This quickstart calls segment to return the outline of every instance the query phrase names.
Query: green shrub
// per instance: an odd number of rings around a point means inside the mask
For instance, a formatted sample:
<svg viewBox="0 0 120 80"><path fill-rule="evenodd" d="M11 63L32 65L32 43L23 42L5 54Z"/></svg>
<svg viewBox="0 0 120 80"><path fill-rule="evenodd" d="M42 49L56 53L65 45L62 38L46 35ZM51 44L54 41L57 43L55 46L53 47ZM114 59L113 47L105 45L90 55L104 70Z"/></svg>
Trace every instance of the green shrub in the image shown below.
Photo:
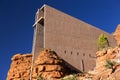
<svg viewBox="0 0 120 80"><path fill-rule="evenodd" d="M42 48L42 51L46 50L46 48Z"/></svg>
<svg viewBox="0 0 120 80"><path fill-rule="evenodd" d="M70 75L63 78L60 80L78 80L76 75L74 74L72 75Z"/></svg>
<svg viewBox="0 0 120 80"><path fill-rule="evenodd" d="M109 43L108 39L107 38L104 34L100 34L100 35L97 42L98 50L103 50L104 48L108 48L110 46Z"/></svg>
<svg viewBox="0 0 120 80"><path fill-rule="evenodd" d="M108 59L107 58L105 67L109 69L113 69L113 66L117 63L114 61L112 61Z"/></svg>
<svg viewBox="0 0 120 80"><path fill-rule="evenodd" d="M41 73L38 77L38 80L43 80Z"/></svg>
<svg viewBox="0 0 120 80"><path fill-rule="evenodd" d="M112 69L111 75L115 70L115 68L114 67L116 63L115 61L112 61L108 59L106 61L106 65L104 65L106 68L111 69Z"/></svg>

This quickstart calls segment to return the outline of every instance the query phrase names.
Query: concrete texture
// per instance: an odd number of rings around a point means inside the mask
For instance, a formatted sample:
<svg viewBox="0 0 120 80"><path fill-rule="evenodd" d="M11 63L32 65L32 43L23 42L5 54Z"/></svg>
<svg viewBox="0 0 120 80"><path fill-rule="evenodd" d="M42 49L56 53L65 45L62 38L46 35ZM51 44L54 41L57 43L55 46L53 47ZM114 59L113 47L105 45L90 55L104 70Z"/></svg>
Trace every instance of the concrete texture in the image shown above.
<svg viewBox="0 0 120 80"><path fill-rule="evenodd" d="M93 26L75 18L66 14L51 7L46 5L45 5L40 9L39 9L36 15L36 20L34 26L35 31L34 34L33 50L34 58L36 58L43 47L44 48L51 49L55 51L59 56L67 62L65 63L73 69L79 72L80 71L85 71L92 70L95 66L95 54L97 50L97 40L99 36L101 33L105 34L108 38L109 42L111 46L115 46L116 45L113 36L104 31L101 30Z"/></svg>

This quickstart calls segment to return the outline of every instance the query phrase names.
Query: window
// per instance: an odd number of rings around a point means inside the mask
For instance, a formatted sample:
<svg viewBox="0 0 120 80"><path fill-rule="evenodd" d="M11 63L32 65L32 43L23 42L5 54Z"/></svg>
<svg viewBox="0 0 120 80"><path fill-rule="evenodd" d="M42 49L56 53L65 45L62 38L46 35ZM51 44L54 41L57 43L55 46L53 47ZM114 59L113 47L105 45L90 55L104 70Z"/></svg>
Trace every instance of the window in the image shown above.
<svg viewBox="0 0 120 80"><path fill-rule="evenodd" d="M66 50L64 52L66 55Z"/></svg>
<svg viewBox="0 0 120 80"><path fill-rule="evenodd" d="M83 56L85 56L85 53L83 53Z"/></svg>
<svg viewBox="0 0 120 80"><path fill-rule="evenodd" d="M71 54L72 56L72 52L71 50Z"/></svg>

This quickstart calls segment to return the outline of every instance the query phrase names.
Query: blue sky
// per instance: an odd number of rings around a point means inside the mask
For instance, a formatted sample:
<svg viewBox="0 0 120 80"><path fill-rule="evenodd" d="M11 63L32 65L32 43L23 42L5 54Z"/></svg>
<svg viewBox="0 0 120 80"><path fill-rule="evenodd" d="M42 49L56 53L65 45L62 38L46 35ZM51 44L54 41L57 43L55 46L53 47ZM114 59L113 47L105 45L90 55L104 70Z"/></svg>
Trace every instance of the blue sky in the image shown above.
<svg viewBox="0 0 120 80"><path fill-rule="evenodd" d="M114 32L114 31L116 27L120 22L120 0L0 0L0 65L0 80L6 80L6 78L7 72L10 66L12 56L17 53L30 53L32 48L33 33L33 29L32 25L34 24L34 20L35 14L38 8L40 8L43 4L47 4L70 15L77 18L82 20L88 23L101 29L110 33Z"/></svg>

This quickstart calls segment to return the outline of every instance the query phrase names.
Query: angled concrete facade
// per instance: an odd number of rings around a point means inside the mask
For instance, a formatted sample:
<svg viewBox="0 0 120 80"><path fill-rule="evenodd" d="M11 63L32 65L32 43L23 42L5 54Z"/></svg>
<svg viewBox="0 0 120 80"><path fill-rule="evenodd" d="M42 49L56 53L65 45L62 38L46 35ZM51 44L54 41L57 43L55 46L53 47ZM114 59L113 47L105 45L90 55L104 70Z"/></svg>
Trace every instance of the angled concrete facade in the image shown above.
<svg viewBox="0 0 120 80"><path fill-rule="evenodd" d="M116 46L115 41L112 35L93 26L75 18L66 14L51 7L47 5L45 5L39 9L38 10L36 14L36 18L34 26L34 35L33 48L32 52L34 55L34 59L38 56L39 52L44 48L48 48L53 50L56 51L59 56L60 57L66 61L68 66L72 69L73 69L79 72L80 71L86 71L91 70L94 68L95 64L95 53L97 50L97 40L98 36L102 33L106 35L108 38L109 42L111 46Z"/></svg>

